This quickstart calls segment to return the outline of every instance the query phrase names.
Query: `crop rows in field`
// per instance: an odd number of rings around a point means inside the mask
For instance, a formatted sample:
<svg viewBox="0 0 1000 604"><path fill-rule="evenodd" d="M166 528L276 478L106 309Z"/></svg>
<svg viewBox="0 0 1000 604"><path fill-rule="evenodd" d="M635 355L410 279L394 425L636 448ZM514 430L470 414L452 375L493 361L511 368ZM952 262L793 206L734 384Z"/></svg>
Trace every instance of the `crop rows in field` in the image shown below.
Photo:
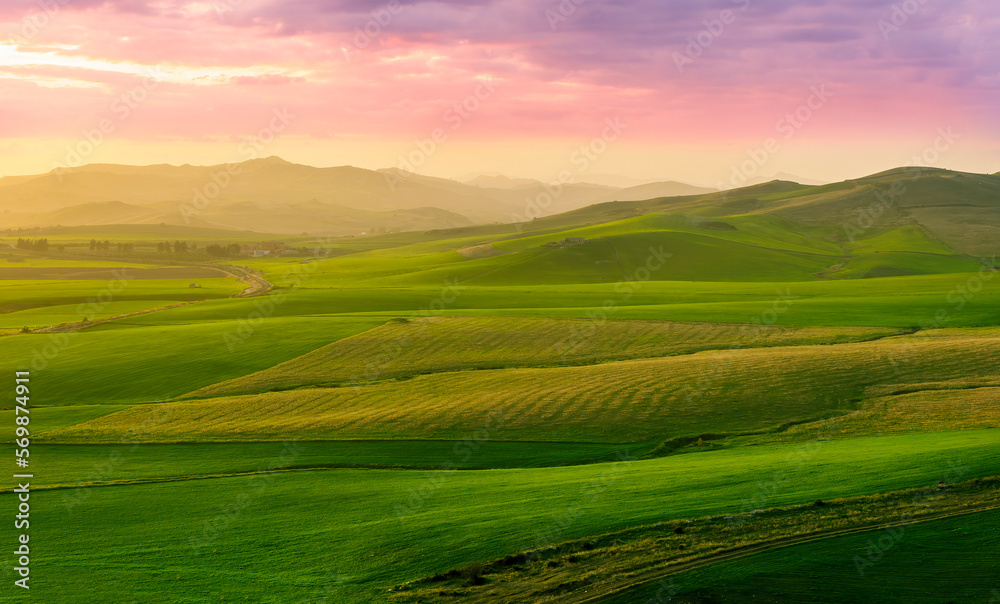
<svg viewBox="0 0 1000 604"><path fill-rule="evenodd" d="M709 352L683 356L617 362L591 366L470 371L419 376L400 382L341 388L318 388L138 406L49 434L52 439L79 441L113 441L124 437L133 425L152 425L151 440L208 440L403 438L462 438L474 430L491 429L490 439L605 442L643 442L695 434L759 431L858 408L856 403L892 383L905 390L909 385L1000 377L1000 361L995 352L1000 343L1000 332L995 329L946 330L936 335L890 337L876 341L823 346L801 346Z"/></svg>
<svg viewBox="0 0 1000 604"><path fill-rule="evenodd" d="M924 431L931 432L951 430L995 428L1000 427L1000 375L984 383L989 385L970 386L963 380L941 384L926 384L928 388L942 387L939 389L931 389L894 396L875 398L865 402L864 408L838 419L834 434L872 436ZM808 436L806 426L796 426L788 429L788 434Z"/></svg>
<svg viewBox="0 0 1000 604"><path fill-rule="evenodd" d="M669 356L718 349L841 343L878 338L901 332L890 328L834 327L777 328L752 324L696 323L652 321L605 321L581 319L454 317L421 319L404 322L391 321L383 326L339 341L269 369L200 389L190 395L197 397L255 393L312 386L337 386L449 371L559 365L577 365L629 359Z"/></svg>

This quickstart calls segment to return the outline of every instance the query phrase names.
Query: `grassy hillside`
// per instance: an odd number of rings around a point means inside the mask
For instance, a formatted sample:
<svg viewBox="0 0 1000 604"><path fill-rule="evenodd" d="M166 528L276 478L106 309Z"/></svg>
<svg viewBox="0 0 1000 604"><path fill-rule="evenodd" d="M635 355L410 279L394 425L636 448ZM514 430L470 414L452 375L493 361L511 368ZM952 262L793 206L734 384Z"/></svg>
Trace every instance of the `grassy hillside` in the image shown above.
<svg viewBox="0 0 1000 604"><path fill-rule="evenodd" d="M499 194L440 179L342 168L319 170L268 160L257 163L192 225L121 225L52 231L53 242L85 246L92 236L149 248L166 234L207 244L273 238L337 253L241 260L276 286L264 296L233 298L245 284L203 273L144 272L97 309L79 308L109 287L111 258L65 261L22 253L0 270L0 353L10 371L32 365L32 540L37 599L47 602L385 602L402 582L425 581L400 601L456 600L479 580L447 573L480 562L511 560L485 578L542 601L583 600L590 574L665 564L673 549L648 550L613 535L657 531L644 547L677 545L675 526L705 529L704 516L762 517L762 528L779 526L792 511L836 525L892 508L899 496L885 491L931 486L961 466L964 480L1000 474L996 451L1000 443L1000 280L995 266L997 177L932 170L899 170L813 188L779 180L731 191L601 203L529 221L330 239L319 219L361 198L364 212L389 212L386 176L401 177L409 209L437 220L461 206L521 212L527 192L510 185ZM878 581L852 584L851 559L862 542L837 539L762 555L738 567L705 568L683 580L687 601L903 600L928 568L935 577L964 576L968 586L941 580L922 597L973 598L995 570L993 516L932 530L888 553ZM176 214L177 197L161 197L182 183L188 196L207 168L93 166L76 171L61 185L50 178L1 180L0 191L69 203L100 202L103 215L135 207ZM716 519L710 540L682 554L693 558L754 538ZM576 539L580 551L518 568L518 553ZM207 222L213 212L267 232L286 231L287 237L223 229ZM857 495L871 500L863 511L813 503ZM20 327L75 323L69 331L16 334ZM606 188L580 184L567 199L608 193ZM642 588L619 601L646 601ZM94 198L135 190L135 198ZM95 319L127 315L88 326L78 320Z"/></svg>
<svg viewBox="0 0 1000 604"><path fill-rule="evenodd" d="M811 327L757 332L749 325L639 321L611 321L598 324L590 320L533 318L453 317L391 321L379 327L339 341L266 370L203 388L189 395L196 397L241 394L315 386L344 385L449 371L556 365L578 365L634 358L660 357L734 347L781 346L836 343L872 339L898 334L900 330L877 328L829 328Z"/></svg>
<svg viewBox="0 0 1000 604"><path fill-rule="evenodd" d="M310 286L418 287L455 279L464 285L490 286L595 283L625 281L803 281L967 272L996 264L992 259L980 260L955 252L913 224L863 229L846 240L840 228L829 226L808 226L765 214L730 216L711 219L696 215L665 213L661 207L655 212L614 216L596 224L580 223L584 218L573 212L533 222L559 223L551 228L533 228L520 233L509 226L435 233L430 239L415 235L372 239L375 249L356 248L356 253L316 262L307 278ZM277 273L282 264L269 260L256 262L255 266L270 273ZM490 254L469 254L467 250L489 247Z"/></svg>
<svg viewBox="0 0 1000 604"><path fill-rule="evenodd" d="M993 511L974 515L917 524L892 532L899 537L876 563L859 573L854 562L856 556L867 559L873 542L885 537L884 531L836 538L774 551L678 575L665 582L642 587L601 601L605 604L625 604L648 601L667 586L673 602L684 604L719 601L735 603L806 601L820 603L867 602L936 604L943 602L980 602L986 604L997 600L1000 571L995 558L988 553L1000 548L1000 537L995 528L1000 519L1000 512Z"/></svg>
<svg viewBox="0 0 1000 604"><path fill-rule="evenodd" d="M94 313L105 312L113 303L134 302L157 304L164 301L185 302L226 298L242 291L246 286L233 278L163 279L127 279L127 273L120 279L109 274L109 279L69 280L50 279L44 280L0 280L0 316L15 326L19 323L25 324L17 318L18 312L33 309L43 314L55 307L63 306L67 308L54 314L83 317L88 311ZM200 287L189 287L193 281Z"/></svg>
<svg viewBox="0 0 1000 604"><path fill-rule="evenodd" d="M157 440L272 440L276 439L459 438L497 412L509 417L495 439L635 443L708 433L762 431L852 409L855 403L892 384L901 389L932 381L946 382L974 377L994 378L1000 375L1000 363L991 352L1000 342L1000 331L992 329L952 330L920 337L892 337L870 342L817 346L793 346L718 352L575 367L467 371L420 376L405 381L344 388L322 388L138 406L46 435L51 439L66 441L114 441L122 438L133 425L155 424L148 437Z"/></svg>
<svg viewBox="0 0 1000 604"><path fill-rule="evenodd" d="M307 318L291 318L252 324L250 314L232 320L138 329L92 330L70 333L13 335L0 338L0 353L12 367L33 368L46 376L35 386L36 404L55 405L97 404L164 400L213 383L224 377L234 377L272 366L324 345L333 340L360 332L377 324L369 319L326 321L320 329L316 322ZM39 358L47 360L41 368Z"/></svg>
<svg viewBox="0 0 1000 604"><path fill-rule="evenodd" d="M992 431L921 435L827 442L798 466L788 466L796 446L759 448L653 460L557 468L444 473L380 470L326 470L84 489L80 503L67 510L63 490L33 492L32 501L47 512L46 521L32 526L32 541L48 544L33 560L33 570L48 579L37 588L39 599L88 603L124 598L153 603L170 602L242 601L277 604L304 599L327 587L344 603L385 601L388 587L478 561L490 560L547 544L642 524L739 512L743 500L757 492L762 477L784 467L793 477L769 496L767 505L776 506L934 484L949 467L949 460L960 459L970 475L996 474L1000 433ZM295 450L273 442L269 464L294 464ZM102 547L94 547L94 525L103 527ZM0 601L16 601L7 592ZM9 505L13 494L0 495Z"/></svg>

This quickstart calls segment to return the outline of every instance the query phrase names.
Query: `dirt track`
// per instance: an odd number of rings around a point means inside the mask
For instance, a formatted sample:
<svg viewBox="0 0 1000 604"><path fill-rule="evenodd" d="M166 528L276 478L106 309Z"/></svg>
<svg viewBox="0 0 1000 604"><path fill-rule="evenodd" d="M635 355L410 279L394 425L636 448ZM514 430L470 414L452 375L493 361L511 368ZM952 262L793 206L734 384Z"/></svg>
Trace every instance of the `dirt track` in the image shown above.
<svg viewBox="0 0 1000 604"><path fill-rule="evenodd" d="M643 572L629 577L627 581L600 585L581 594L567 594L562 603L573 604L598 603L609 597L621 594L629 590L654 581L721 562L778 549L826 539L908 525L1000 509L1000 505L993 503L969 509L933 514L913 518L909 520L816 532L804 535L783 538L730 550L724 551L692 561Z"/></svg>

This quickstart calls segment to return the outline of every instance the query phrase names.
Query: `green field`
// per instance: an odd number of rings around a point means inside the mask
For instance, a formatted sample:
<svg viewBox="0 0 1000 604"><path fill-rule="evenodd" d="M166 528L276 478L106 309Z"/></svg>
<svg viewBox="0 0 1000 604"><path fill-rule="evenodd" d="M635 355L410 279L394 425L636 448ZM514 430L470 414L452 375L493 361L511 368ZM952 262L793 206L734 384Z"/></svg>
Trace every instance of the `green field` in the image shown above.
<svg viewBox="0 0 1000 604"><path fill-rule="evenodd" d="M306 439L428 438L451 439L495 413L508 416L499 439L510 440L581 440L591 442L645 442L710 433L765 431L855 409L858 403L885 390L920 390L932 381L945 388L951 381L1000 375L1000 360L991 353L1000 345L1000 332L993 328L945 330L920 336L896 336L869 342L742 349L571 367L450 371L367 385L347 383L341 388L310 388L138 406L55 432L45 437L75 442L120 440L134 425L156 423L148 438L169 441L188 439L200 441ZM266 380L256 386L268 389Z"/></svg>
<svg viewBox="0 0 1000 604"><path fill-rule="evenodd" d="M901 334L902 330L858 327L771 329L757 331L745 325L714 323L677 323L658 321L610 321L599 323L589 320L533 318L455 317L391 320L382 326L334 343L266 370L199 390L191 395L200 397L282 390L310 386L343 385L453 371L494 369L524 366L586 365L625 359L680 355L725 348L735 343L751 347L829 344L876 339ZM464 351L477 347L482 350L472 356Z"/></svg>
<svg viewBox="0 0 1000 604"><path fill-rule="evenodd" d="M221 378L243 375L250 366L259 370L293 358L329 342L373 327L377 322L370 319L319 321L307 318L284 318L260 322L250 313L235 319L135 329L96 329L67 333L14 335L0 338L0 352L17 367L32 368L41 376L36 392L45 405L98 404L165 400L213 383ZM102 361L95 365L94 358Z"/></svg>
<svg viewBox="0 0 1000 604"><path fill-rule="evenodd" d="M62 256L20 252L0 270L0 353L6 371L31 370L32 586L38 602L261 603L486 602L491 588L511 602L579 602L612 584L625 590L607 602L648 602L662 587L639 546L610 535L717 517L803 513L810 522L780 527L790 537L820 531L824 538L715 563L708 545L689 554L699 568L672 576L678 602L820 601L824 602L989 601L997 574L996 491L983 490L965 515L908 526L905 539L861 581L851 561L872 535L832 536L843 519L823 516L813 502L868 496L862 516L876 518L890 491L932 486L961 467L961 481L1000 475L1000 286L991 224L978 213L995 207L996 177L931 171L921 180L896 171L820 188L777 182L720 194L605 203L523 223L336 239L287 237L288 244L335 249L341 254L228 260L260 272L275 288L261 295L238 297L249 285L194 260L179 267L151 257L148 265L67 250ZM93 237L137 245L184 236L200 245L261 240L256 233L173 227L114 225L53 230L52 240L78 246ZM566 567L590 539L635 567L602 583L600 566ZM909 190L876 224L844 229L894 179L904 179ZM722 532L716 549L724 550L753 536ZM11 399L0 408L0 419L12 427L19 413ZM515 577L471 570L501 560ZM0 495L12 510L15 496L6 485ZM969 236L956 234L965 211ZM22 601L4 590L0 602ZM136 276L118 280L117 267Z"/></svg>
<svg viewBox="0 0 1000 604"><path fill-rule="evenodd" d="M851 601L898 603L996 602L1000 580L1000 566L996 559L981 554L1000 548L1000 536L996 531L1000 512L995 511L912 525L890 533L877 531L782 549L686 573L601 601L607 604L623 604L652 601L670 595L670 601L684 604L709 601L742 602L795 602L837 603ZM877 562L868 566L869 556L880 556ZM882 552L878 546L879 538L888 549Z"/></svg>
<svg viewBox="0 0 1000 604"><path fill-rule="evenodd" d="M323 585L329 571L341 581L338 602L369 602L394 585L479 560L487 560L546 545L539 532L556 542L640 524L739 512L744 499L753 495L762 476L782 467L793 477L766 501L773 506L932 484L949 470L949 462L960 460L970 476L996 474L1000 466L993 452L1000 443L1000 431L988 430L827 442L800 465L788 461L794 445L726 451L653 460L554 468L433 473L407 470L319 470L95 488L66 502L62 490L36 492L38 508L47 511L31 536L47 546L35 561L39 575L50 577L38 596L60 602L81 593L83 585L93 586L85 601L124 597L151 602L201 602L225 599L255 602L296 602ZM296 464L297 452L276 442L258 455L276 466ZM92 530L96 522L104 529L101 547L94 547ZM258 548L269 555L246 556L247 548ZM103 452L95 461L108 461Z"/></svg>

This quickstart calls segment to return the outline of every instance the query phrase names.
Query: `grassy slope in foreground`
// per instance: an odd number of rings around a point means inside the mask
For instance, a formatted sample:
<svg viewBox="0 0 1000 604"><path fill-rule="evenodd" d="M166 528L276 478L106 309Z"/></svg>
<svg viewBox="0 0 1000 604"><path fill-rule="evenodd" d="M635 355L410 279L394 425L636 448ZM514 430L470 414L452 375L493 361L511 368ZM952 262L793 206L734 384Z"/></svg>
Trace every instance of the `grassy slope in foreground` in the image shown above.
<svg viewBox="0 0 1000 604"><path fill-rule="evenodd" d="M998 430L818 442L806 449L800 445L751 448L636 462L528 470L473 471L448 474L385 470L326 470L89 489L85 500L68 513L62 502L65 491L38 491L31 499L44 514L32 526L32 540L45 544L33 558L39 601L84 603L114 601L186 604L225 600L280 604L305 599L336 575L336 601L353 604L384 601L388 587L480 560L490 560L545 544L665 520L739 512L745 499L758 495L761 481L784 469L786 479L767 496L764 505L779 506L933 484L959 459L970 476L996 475L1000 467L994 453L1000 442ZM94 526L101 526L101 543L94 545ZM20 597L6 593L0 602L14 602ZM5 528L4 539L13 539L13 524ZM2 494L7 506L13 494Z"/></svg>

